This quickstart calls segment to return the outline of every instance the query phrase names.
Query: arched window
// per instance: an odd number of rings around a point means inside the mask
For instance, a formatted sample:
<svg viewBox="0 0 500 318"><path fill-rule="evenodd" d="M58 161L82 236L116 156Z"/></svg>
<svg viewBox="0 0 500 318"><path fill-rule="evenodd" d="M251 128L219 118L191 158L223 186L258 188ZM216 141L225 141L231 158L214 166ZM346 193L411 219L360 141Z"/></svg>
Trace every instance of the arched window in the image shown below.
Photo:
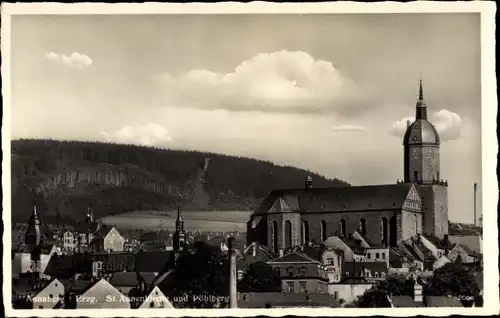
<svg viewBox="0 0 500 318"><path fill-rule="evenodd" d="M322 244L325 240L326 242L327 237L326 226L326 222L327 221L323 220L321 222L321 238Z"/></svg>
<svg viewBox="0 0 500 318"><path fill-rule="evenodd" d="M276 221L273 221L272 226L272 242L273 250L276 254L279 252L278 243L278 225Z"/></svg>
<svg viewBox="0 0 500 318"><path fill-rule="evenodd" d="M388 232L387 234L388 227L388 223L387 218L383 217L381 221L381 242L383 246L387 246L388 240L388 236L387 238Z"/></svg>
<svg viewBox="0 0 500 318"><path fill-rule="evenodd" d="M366 220L363 218L361 218L360 221L360 228L361 234L366 235Z"/></svg>
<svg viewBox="0 0 500 318"><path fill-rule="evenodd" d="M343 218L340 222L340 237L345 237L346 235L346 222Z"/></svg>
<svg viewBox="0 0 500 318"><path fill-rule="evenodd" d="M290 248L292 245L292 226L290 221L286 221L285 224L285 248Z"/></svg>
<svg viewBox="0 0 500 318"><path fill-rule="evenodd" d="M302 231L302 243L303 245L307 245L309 242L309 226L307 221L303 221L302 226L301 233Z"/></svg>

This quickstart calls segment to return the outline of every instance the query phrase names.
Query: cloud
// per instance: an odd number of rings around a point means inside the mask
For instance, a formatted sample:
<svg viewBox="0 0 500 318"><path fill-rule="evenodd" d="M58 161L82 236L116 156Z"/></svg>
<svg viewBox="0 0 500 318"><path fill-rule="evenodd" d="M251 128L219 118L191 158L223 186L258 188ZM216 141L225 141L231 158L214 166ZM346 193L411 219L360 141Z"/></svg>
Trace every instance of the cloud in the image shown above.
<svg viewBox="0 0 500 318"><path fill-rule="evenodd" d="M434 125L440 136L442 142L454 140L458 139L461 135L461 131L463 127L463 121L459 114L450 111L445 109L439 111L432 114L432 118L429 118L429 121ZM413 122L415 119L415 117L411 116L409 117L405 117L392 123L391 129L390 130L393 135L400 137L405 133L407 126L407 121Z"/></svg>
<svg viewBox="0 0 500 318"><path fill-rule="evenodd" d="M69 55L62 54L58 54L53 52L45 53L45 57L49 60L53 62L61 63L67 66L76 68L81 69L92 65L92 59L87 55L74 52Z"/></svg>
<svg viewBox="0 0 500 318"><path fill-rule="evenodd" d="M353 125L338 125L340 126L336 126L332 127L332 130L337 131L363 131L367 130L367 128L363 126Z"/></svg>
<svg viewBox="0 0 500 318"><path fill-rule="evenodd" d="M169 134L167 129L160 125L155 123L149 123L144 125L126 126L123 127L119 130L112 133L104 132L100 132L106 141L111 142L140 145L147 146L156 146L161 145L172 140L171 136Z"/></svg>
<svg viewBox="0 0 500 318"><path fill-rule="evenodd" d="M366 101L371 97L350 79L341 74L329 61L317 60L307 53L298 51L281 51L268 54L266 53L259 54L237 66L231 73L219 73L204 69L192 70L178 75L164 74L155 76L155 81L157 85L159 103L166 105L177 105L205 109L248 110L255 110L269 112L287 112L310 113L336 112L343 114L349 114L373 104Z"/></svg>

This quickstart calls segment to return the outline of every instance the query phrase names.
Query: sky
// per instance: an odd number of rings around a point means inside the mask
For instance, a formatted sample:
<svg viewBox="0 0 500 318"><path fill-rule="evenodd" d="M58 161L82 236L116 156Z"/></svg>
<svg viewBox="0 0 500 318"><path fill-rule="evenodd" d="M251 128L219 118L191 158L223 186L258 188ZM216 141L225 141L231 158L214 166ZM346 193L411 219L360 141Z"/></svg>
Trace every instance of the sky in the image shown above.
<svg viewBox="0 0 500 318"><path fill-rule="evenodd" d="M336 177L354 185L389 184L403 178L403 154L402 139L407 119L414 117L420 79L422 77L429 118L441 135L441 176L449 182L449 218L453 221L473 223L473 183L478 182L481 197L481 101L480 14L428 14L178 15L98 15L12 16L11 113L12 138L42 138L105 141L214 152L256 158L312 170L331 178Z"/></svg>

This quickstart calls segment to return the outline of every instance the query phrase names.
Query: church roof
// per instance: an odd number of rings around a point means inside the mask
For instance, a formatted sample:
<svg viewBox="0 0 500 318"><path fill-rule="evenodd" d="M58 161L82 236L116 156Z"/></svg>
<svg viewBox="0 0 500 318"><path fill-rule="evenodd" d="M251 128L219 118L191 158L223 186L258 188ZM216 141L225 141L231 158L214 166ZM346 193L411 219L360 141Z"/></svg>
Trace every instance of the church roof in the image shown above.
<svg viewBox="0 0 500 318"><path fill-rule="evenodd" d="M274 190L269 194L254 214L259 215L268 213L291 212L297 211L304 212L343 212L356 211L379 210L390 210L401 209L410 190L413 185L406 183L399 184L360 186L320 188L304 189L294 189Z"/></svg>
<svg viewBox="0 0 500 318"><path fill-rule="evenodd" d="M439 135L436 129L428 120L424 119L418 119L410 125L407 129L405 134L403 143L404 145L411 144L418 144L427 143L440 145L440 140Z"/></svg>

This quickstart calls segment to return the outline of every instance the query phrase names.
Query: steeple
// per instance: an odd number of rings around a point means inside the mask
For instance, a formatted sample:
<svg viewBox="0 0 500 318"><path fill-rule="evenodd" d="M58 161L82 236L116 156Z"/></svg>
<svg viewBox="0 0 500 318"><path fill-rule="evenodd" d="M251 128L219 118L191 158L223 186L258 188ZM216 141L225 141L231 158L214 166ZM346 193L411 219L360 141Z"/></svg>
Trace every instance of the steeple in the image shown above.
<svg viewBox="0 0 500 318"><path fill-rule="evenodd" d="M427 119L427 109L426 105L424 101L423 86L423 82L422 77L420 77L419 88L419 97L416 106L416 120L422 119L425 120Z"/></svg>
<svg viewBox="0 0 500 318"><path fill-rule="evenodd" d="M41 224L38 213L36 204L36 200L37 199L33 198L33 207L32 214L28 222L28 227L25 236L25 243L30 246L39 246L41 242Z"/></svg>
<svg viewBox="0 0 500 318"><path fill-rule="evenodd" d="M92 208L93 207L89 206L87 211L87 215L86 220L88 224L93 223L93 213Z"/></svg>
<svg viewBox="0 0 500 318"><path fill-rule="evenodd" d="M181 206L181 196L179 193L178 197L177 210L177 216L176 220L175 225L176 230L173 237L173 249L174 253L178 253L183 250L184 250L185 243L185 239L184 222L182 217Z"/></svg>
<svg viewBox="0 0 500 318"><path fill-rule="evenodd" d="M176 231L184 231L184 224L182 216L181 207L181 196L179 193L178 198L177 206L177 210L176 227Z"/></svg>

